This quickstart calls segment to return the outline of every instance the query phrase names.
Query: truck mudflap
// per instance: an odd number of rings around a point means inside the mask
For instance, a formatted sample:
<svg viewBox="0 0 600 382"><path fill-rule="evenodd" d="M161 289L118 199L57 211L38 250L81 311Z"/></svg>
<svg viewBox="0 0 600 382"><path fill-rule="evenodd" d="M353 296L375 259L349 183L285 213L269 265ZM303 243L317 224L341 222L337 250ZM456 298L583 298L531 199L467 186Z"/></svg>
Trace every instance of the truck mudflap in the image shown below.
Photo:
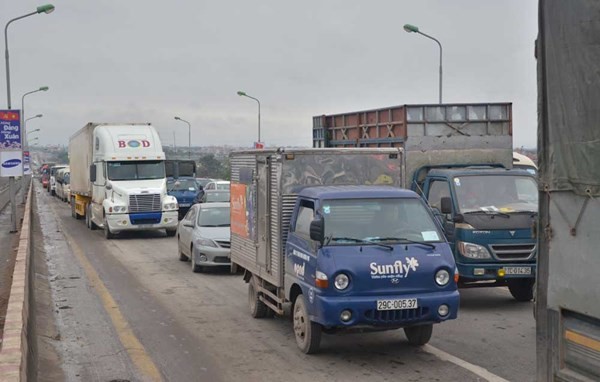
<svg viewBox="0 0 600 382"><path fill-rule="evenodd" d="M461 282L496 281L496 284L487 283L486 286L505 286L504 281L511 279L536 278L536 263L504 263L500 264L496 263L465 264L457 263L457 267L459 272Z"/></svg>
<svg viewBox="0 0 600 382"><path fill-rule="evenodd" d="M392 329L406 327L419 324L431 324L457 318L459 303L459 291L446 291L422 294L410 294L394 296L387 295L383 296L326 296L318 294L309 290L307 298L311 320L320 324L326 328L349 329L355 327L379 329ZM410 309L393 309L395 300L398 304L401 300L410 301L409 307L416 306ZM350 319L343 320L341 316L346 316L350 312ZM447 310L445 316L439 313Z"/></svg>

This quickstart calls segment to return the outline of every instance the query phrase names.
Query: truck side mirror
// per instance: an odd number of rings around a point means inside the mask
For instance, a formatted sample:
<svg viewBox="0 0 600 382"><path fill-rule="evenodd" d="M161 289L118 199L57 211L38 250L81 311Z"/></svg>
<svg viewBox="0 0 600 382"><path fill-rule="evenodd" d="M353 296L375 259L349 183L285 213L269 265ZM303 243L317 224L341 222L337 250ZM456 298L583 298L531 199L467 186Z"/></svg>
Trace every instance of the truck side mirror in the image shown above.
<svg viewBox="0 0 600 382"><path fill-rule="evenodd" d="M311 222L310 227L310 236L311 240L318 241L316 242L322 243L324 238L324 223L322 219L316 219Z"/></svg>
<svg viewBox="0 0 600 382"><path fill-rule="evenodd" d="M442 214L450 214L452 213L452 209L451 198L449 197L442 197L441 200L441 210Z"/></svg>
<svg viewBox="0 0 600 382"><path fill-rule="evenodd" d="M90 167L89 172L90 170L89 177L91 182L94 183L96 180L96 165L94 164L93 163Z"/></svg>

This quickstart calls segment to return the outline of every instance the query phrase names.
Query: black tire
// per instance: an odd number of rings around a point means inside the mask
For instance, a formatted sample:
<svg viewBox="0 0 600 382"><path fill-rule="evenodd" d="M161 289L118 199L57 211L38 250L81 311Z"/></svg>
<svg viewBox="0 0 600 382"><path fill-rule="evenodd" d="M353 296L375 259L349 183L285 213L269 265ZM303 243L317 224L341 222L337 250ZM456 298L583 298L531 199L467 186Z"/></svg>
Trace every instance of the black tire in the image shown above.
<svg viewBox="0 0 600 382"><path fill-rule="evenodd" d="M511 294L517 301L522 302L528 302L532 300L534 296L534 287L535 279L513 279L508 281L508 287Z"/></svg>
<svg viewBox="0 0 600 382"><path fill-rule="evenodd" d="M166 236L169 237L174 237L176 235L177 231L176 229L166 229Z"/></svg>
<svg viewBox="0 0 600 382"><path fill-rule="evenodd" d="M192 271L195 273L200 273L203 271L203 267L200 265L196 264L195 259L195 257L193 253L193 245L190 249L190 251L191 257L190 255L191 265Z"/></svg>
<svg viewBox="0 0 600 382"><path fill-rule="evenodd" d="M314 354L319 350L322 332L322 328L320 324L315 323L310 320L305 300L301 293L296 299L294 304L292 316L293 316L293 321L294 333L296 340L296 342L301 351L307 354Z"/></svg>
<svg viewBox="0 0 600 382"><path fill-rule="evenodd" d="M408 327L404 328L405 334L410 344L414 346L422 346L428 343L432 336L433 324L429 324L427 325L421 325Z"/></svg>
<svg viewBox="0 0 600 382"><path fill-rule="evenodd" d="M75 219L79 219L79 217L76 212L75 205L75 198L72 198L71 207L71 216Z"/></svg>
<svg viewBox="0 0 600 382"><path fill-rule="evenodd" d="M238 265L233 263L231 263L230 268L230 273L233 274L237 274L238 272Z"/></svg>
<svg viewBox="0 0 600 382"><path fill-rule="evenodd" d="M56 194L55 190L51 190L51 196L56 196Z"/></svg>
<svg viewBox="0 0 600 382"><path fill-rule="evenodd" d="M184 254L181 250L179 244L180 237L178 235L178 241L179 259L181 261L186 262L190 260L187 255Z"/></svg>
<svg viewBox="0 0 600 382"><path fill-rule="evenodd" d="M113 233L112 233L106 220L105 218L103 222L104 227L104 231L105 237L107 240L111 240L115 238L117 236Z"/></svg>
<svg viewBox="0 0 600 382"><path fill-rule="evenodd" d="M258 319L266 317L269 309L259 298L255 282L255 278L253 276L248 283L248 300L250 311L251 316Z"/></svg>

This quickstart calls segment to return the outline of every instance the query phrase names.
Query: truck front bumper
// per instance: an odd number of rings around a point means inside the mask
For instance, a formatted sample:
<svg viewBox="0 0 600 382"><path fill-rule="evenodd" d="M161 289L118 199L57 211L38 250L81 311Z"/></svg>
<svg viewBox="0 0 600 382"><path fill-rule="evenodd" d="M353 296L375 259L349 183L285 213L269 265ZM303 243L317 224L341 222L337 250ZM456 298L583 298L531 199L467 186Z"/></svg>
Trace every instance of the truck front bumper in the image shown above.
<svg viewBox="0 0 600 382"><path fill-rule="evenodd" d="M138 214L111 214L106 216L107 223L112 233L116 233L126 231L165 229L173 230L177 229L178 221L178 212L176 211L159 212Z"/></svg>
<svg viewBox="0 0 600 382"><path fill-rule="evenodd" d="M536 263L514 263L467 263L457 263L457 267L459 272L460 280L464 282L491 281L499 281L498 286L503 286L502 281L517 278L536 278ZM507 269L530 269L530 274L522 273L516 273L507 272ZM494 286L497 284L490 284L490 286Z"/></svg>
<svg viewBox="0 0 600 382"><path fill-rule="evenodd" d="M457 318L459 303L459 291L450 291L436 292L425 294L408 294L396 296L373 296L341 297L314 295L312 304L309 291L308 302L312 309L311 319L327 328L345 328L360 327L378 329L388 329L405 327L414 325L438 323L447 320ZM377 310L377 300L404 299L417 298L417 309L395 310ZM350 320L346 322L342 321L340 316L344 310L350 311L352 315ZM448 306L448 314L442 317L438 312L439 307L444 304Z"/></svg>

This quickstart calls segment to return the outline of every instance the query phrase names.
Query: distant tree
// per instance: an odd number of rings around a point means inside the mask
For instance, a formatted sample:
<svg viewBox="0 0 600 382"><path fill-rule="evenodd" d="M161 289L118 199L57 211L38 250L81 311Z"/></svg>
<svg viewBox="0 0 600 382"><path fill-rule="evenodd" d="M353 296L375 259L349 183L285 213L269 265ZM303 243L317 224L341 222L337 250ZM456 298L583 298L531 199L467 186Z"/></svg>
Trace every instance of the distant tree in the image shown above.
<svg viewBox="0 0 600 382"><path fill-rule="evenodd" d="M198 165L197 174L199 177L216 178L222 178L226 173L226 169L223 163L216 158L213 154L206 154L199 158Z"/></svg>

